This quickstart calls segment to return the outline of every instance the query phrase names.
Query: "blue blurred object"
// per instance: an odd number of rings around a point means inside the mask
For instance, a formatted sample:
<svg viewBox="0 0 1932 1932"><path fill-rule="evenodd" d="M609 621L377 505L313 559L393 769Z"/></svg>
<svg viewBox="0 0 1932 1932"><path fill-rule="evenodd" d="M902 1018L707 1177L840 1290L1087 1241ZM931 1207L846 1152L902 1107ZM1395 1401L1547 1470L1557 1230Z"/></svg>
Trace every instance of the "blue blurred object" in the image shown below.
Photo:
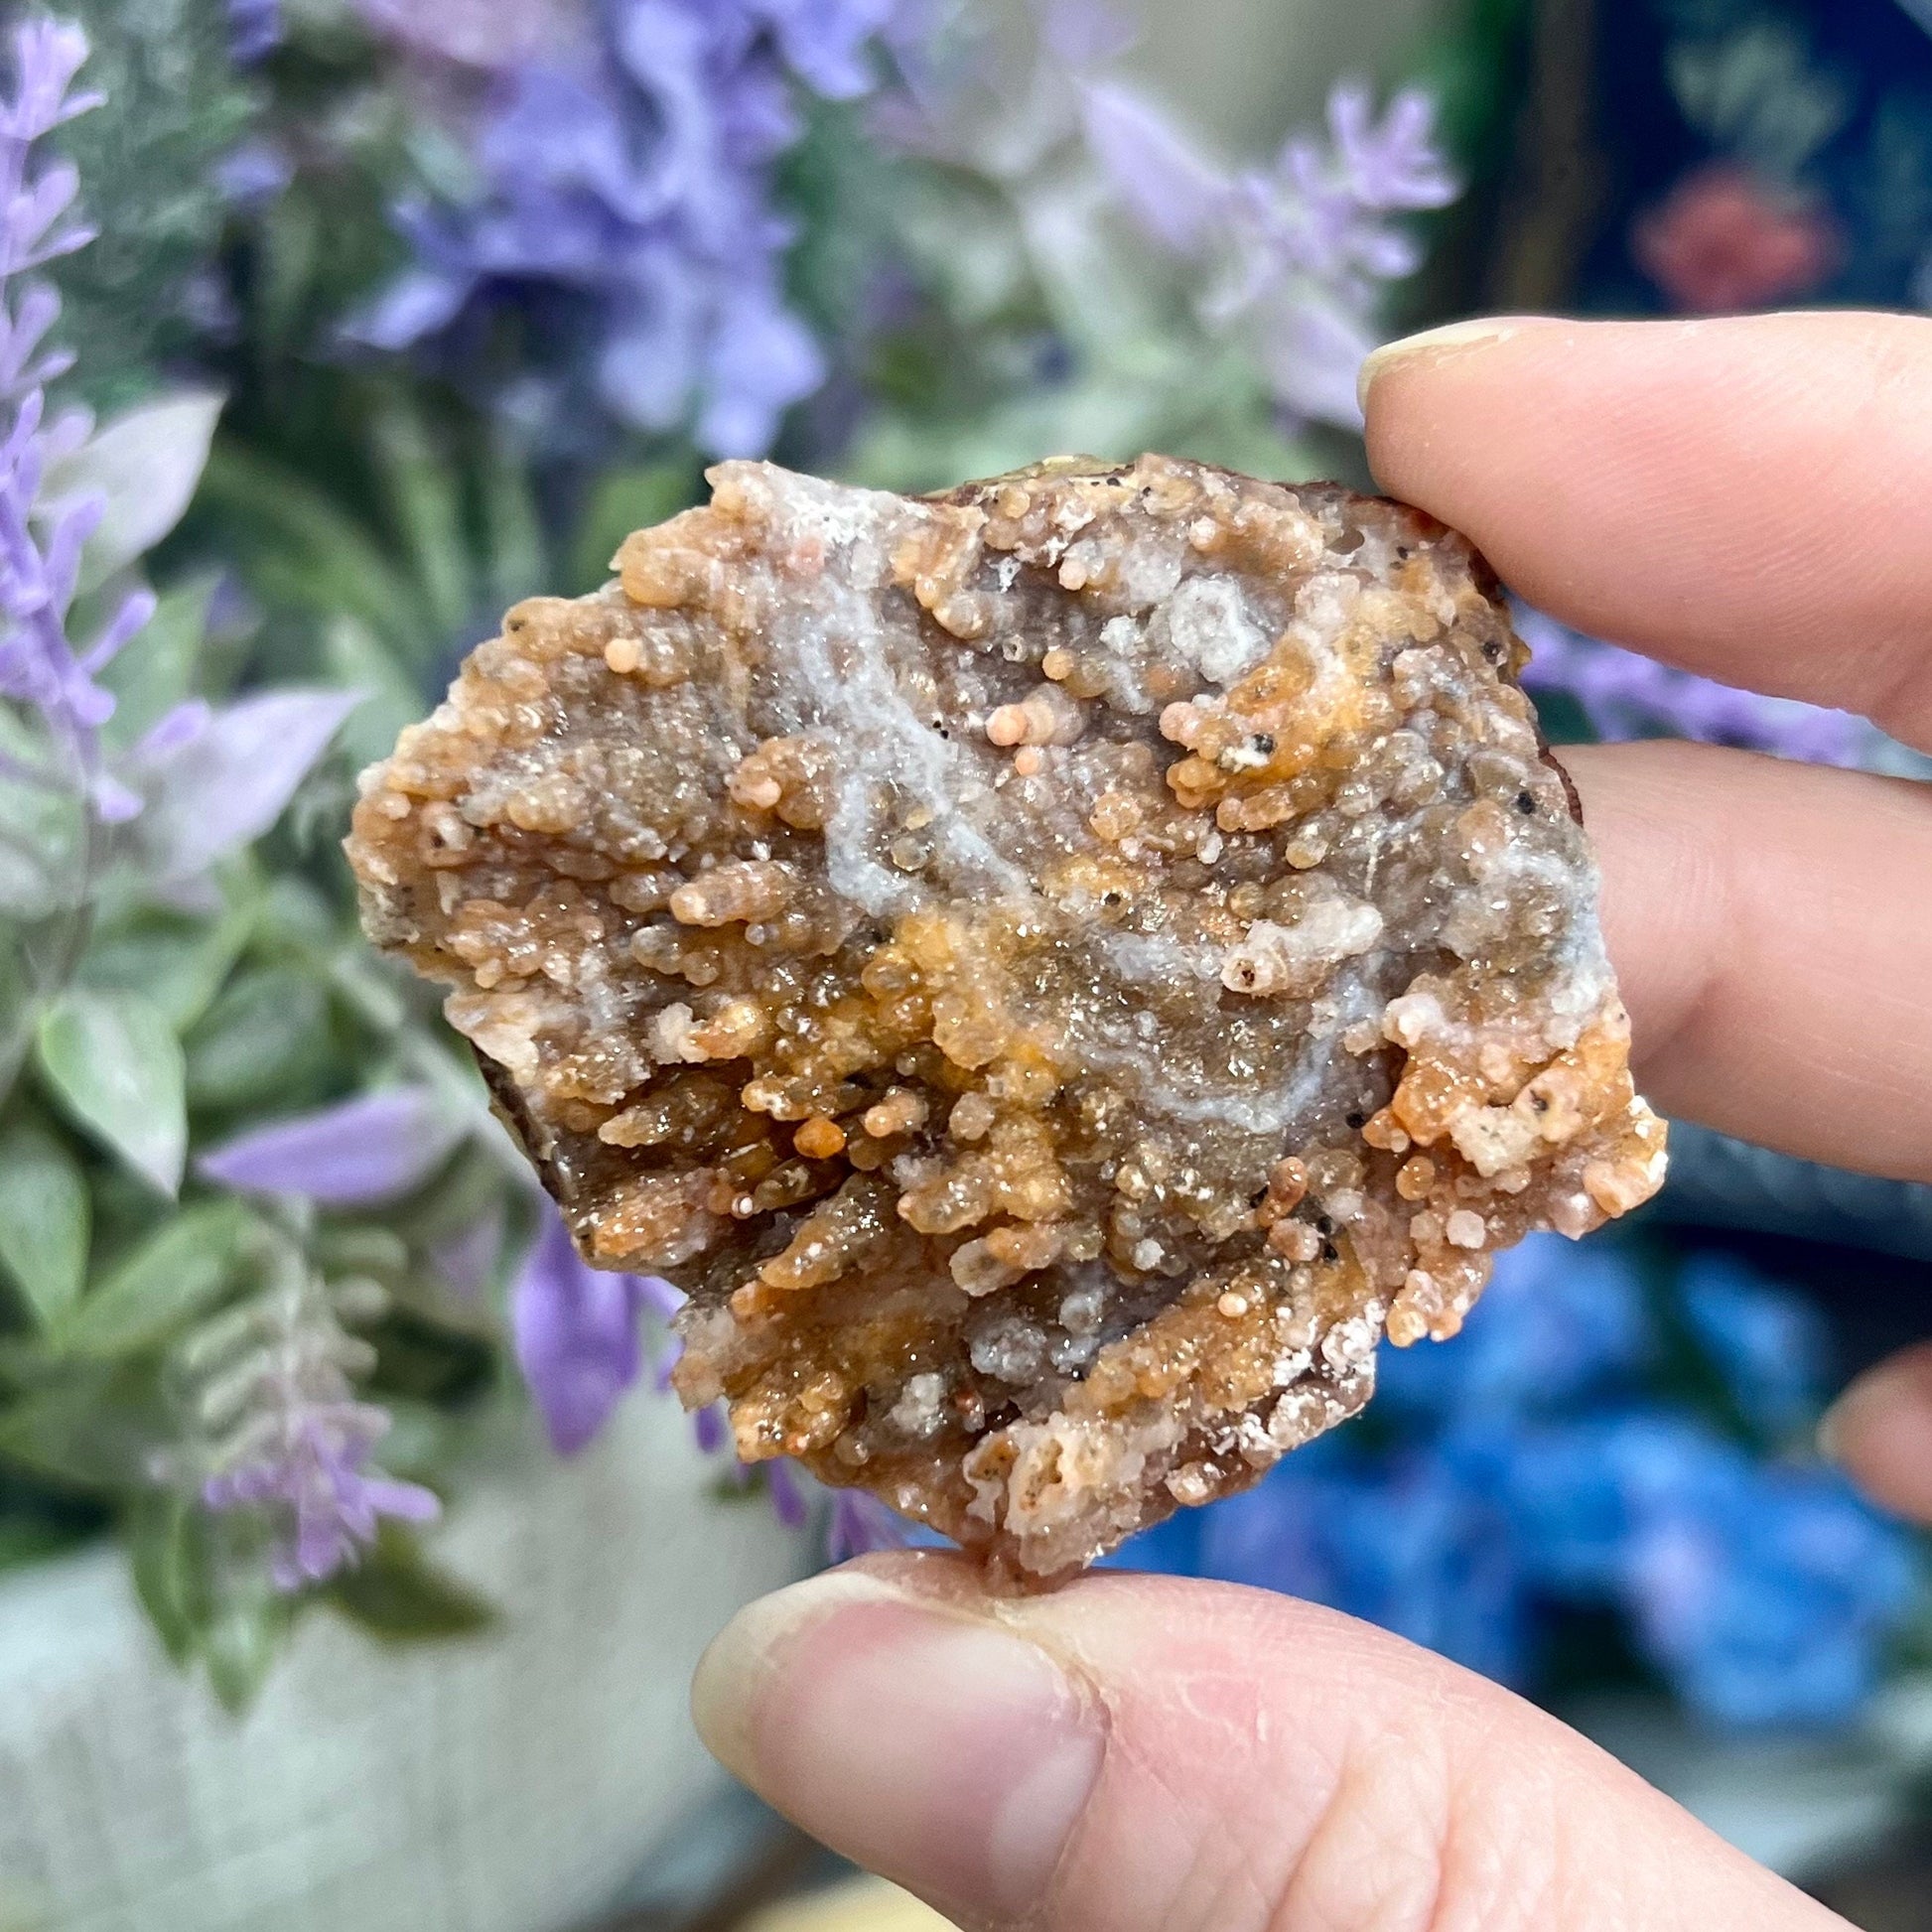
<svg viewBox="0 0 1932 1932"><path fill-rule="evenodd" d="M1815 1308L1794 1296L1771 1291L1753 1270L1724 1253L1698 1253L1686 1258L1677 1282L1683 1315L1706 1359L1722 1376L1728 1394L1751 1428L1773 1441L1791 1437L1817 1419L1822 1399L1821 1367L1830 1357L1828 1326Z"/></svg>
<svg viewBox="0 0 1932 1932"><path fill-rule="evenodd" d="M1504 1682L1541 1689L1553 1614L1564 1609L1614 1612L1632 1648L1699 1715L1725 1725L1831 1725L1851 1720L1870 1691L1912 1593L1913 1560L1906 1532L1873 1514L1832 1470L1776 1458L1776 1447L1815 1419L1826 1347L1819 1318L1805 1304L1731 1257L1714 1253L1654 1264L1637 1242L1599 1239L1580 1247L1544 1234L1499 1259L1496 1280L1455 1343L1383 1353L1381 1392L1366 1419L1296 1452L1251 1491L1163 1524L1120 1553L1124 1565L1236 1582L1303 1595L1368 1619ZM1711 1399L1702 1407L1663 1391L1666 1370L1682 1382L1685 1353L1703 1356Z"/></svg>
<svg viewBox="0 0 1932 1932"><path fill-rule="evenodd" d="M1377 1402L1383 1412L1431 1419L1441 1424L1467 1418L1518 1417L1578 1402L1608 1383L1633 1376L1654 1351L1655 1339L1639 1280L1628 1251L1606 1241L1579 1246L1553 1234L1537 1234L1498 1258L1494 1278L1452 1348L1422 1346L1382 1353Z"/></svg>

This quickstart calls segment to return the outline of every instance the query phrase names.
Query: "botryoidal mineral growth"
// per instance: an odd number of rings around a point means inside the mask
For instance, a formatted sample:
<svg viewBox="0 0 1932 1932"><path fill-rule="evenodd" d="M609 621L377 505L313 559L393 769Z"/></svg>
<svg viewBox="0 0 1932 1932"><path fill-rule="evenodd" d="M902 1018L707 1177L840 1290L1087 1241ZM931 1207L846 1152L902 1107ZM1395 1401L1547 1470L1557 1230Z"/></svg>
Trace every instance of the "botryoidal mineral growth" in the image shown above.
<svg viewBox="0 0 1932 1932"><path fill-rule="evenodd" d="M1578 1236L1648 1198L1663 1177L1664 1128L1631 1087L1627 1021L1599 940L1595 874L1572 794L1514 678L1525 658L1492 575L1465 540L1413 509L1329 485L1282 486L1152 455L1124 468L1071 458L917 500L842 486L751 462L716 468L711 503L628 539L602 593L522 603L470 658L444 704L364 777L349 847L371 935L453 989L447 1010L592 1262L667 1276L688 1292L677 1385L690 1405L726 1400L742 1457L791 1456L958 1539L1009 1585L1052 1581L1173 1510L1233 1491L1368 1401L1379 1346L1453 1335L1500 1250L1539 1227Z"/></svg>

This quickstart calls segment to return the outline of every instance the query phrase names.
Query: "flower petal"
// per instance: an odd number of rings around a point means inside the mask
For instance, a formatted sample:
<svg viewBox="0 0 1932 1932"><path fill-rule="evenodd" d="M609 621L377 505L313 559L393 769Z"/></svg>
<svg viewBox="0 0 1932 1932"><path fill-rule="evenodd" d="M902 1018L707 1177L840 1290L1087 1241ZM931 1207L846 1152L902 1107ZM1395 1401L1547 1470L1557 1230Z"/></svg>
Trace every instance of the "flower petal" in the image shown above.
<svg viewBox="0 0 1932 1932"><path fill-rule="evenodd" d="M552 1445L560 1455L576 1455L595 1439L625 1392L636 1382L642 1368L638 1326L641 1294L635 1277L590 1268L579 1255L561 1217L550 1213L514 1287L510 1308L515 1358L539 1408Z"/></svg>
<svg viewBox="0 0 1932 1932"><path fill-rule="evenodd" d="M1232 192L1229 180L1200 155L1152 103L1130 89L1116 84L1095 82L1082 88L1082 113L1088 143L1115 188L1137 219L1164 245L1181 254L1194 255L1206 244L1216 223L1226 215Z"/></svg>
<svg viewBox="0 0 1932 1932"><path fill-rule="evenodd" d="M254 1129L200 1157L196 1168L204 1176L242 1191L290 1193L333 1204L345 1205L388 1199L410 1191L433 1172L468 1131L469 1123L453 1115L428 1088L405 1086L381 1090Z"/></svg>

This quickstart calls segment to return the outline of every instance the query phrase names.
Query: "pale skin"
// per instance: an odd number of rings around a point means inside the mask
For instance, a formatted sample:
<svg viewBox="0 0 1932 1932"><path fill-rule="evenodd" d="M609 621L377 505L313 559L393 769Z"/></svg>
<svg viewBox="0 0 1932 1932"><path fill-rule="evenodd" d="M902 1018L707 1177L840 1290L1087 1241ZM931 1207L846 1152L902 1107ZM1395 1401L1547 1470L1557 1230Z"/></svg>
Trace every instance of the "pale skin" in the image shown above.
<svg viewBox="0 0 1932 1932"><path fill-rule="evenodd" d="M960 1559L929 1553L865 1559L743 1611L700 1665L693 1708L711 1748L769 1801L840 1852L917 1891L962 1926L1125 1932L1818 1932L1846 1922L1747 1861L1591 1745L1516 1697L1395 1637L1294 1599L1227 1586L1112 1573L1025 1602L990 1600ZM1395 345L1365 372L1369 454L1381 485L1470 534L1516 590L1566 621L1733 684L1851 709L1932 753L1932 321L1822 314L1675 325L1513 320ZM1603 869L1605 934L1633 1017L1640 1083L1661 1110L1846 1168L1932 1181L1932 793L1910 782L1793 765L1734 751L1656 744L1567 752ZM1932 1344L1873 1369L1840 1401L1827 1433L1831 1452L1883 1504L1932 1522Z"/></svg>

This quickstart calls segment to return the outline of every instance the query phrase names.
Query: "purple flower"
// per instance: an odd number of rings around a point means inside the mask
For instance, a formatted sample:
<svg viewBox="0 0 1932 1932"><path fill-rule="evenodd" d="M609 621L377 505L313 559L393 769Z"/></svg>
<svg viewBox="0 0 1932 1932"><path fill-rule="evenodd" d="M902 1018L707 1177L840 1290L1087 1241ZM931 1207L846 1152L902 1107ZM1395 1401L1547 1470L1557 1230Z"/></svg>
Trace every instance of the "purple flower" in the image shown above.
<svg viewBox="0 0 1932 1932"><path fill-rule="evenodd" d="M511 318L555 351L522 390L562 400L588 377L586 404L619 424L659 432L685 426L714 455L759 455L769 446L784 411L823 382L824 356L782 294L782 258L793 231L771 208L771 164L800 134L792 83L838 98L868 87L867 46L892 10L885 0L609 0L591 32L552 50L546 63L510 69L476 143L483 192L467 207L410 206L397 214L417 258L356 327L361 341L391 350L435 340L460 363L495 318Z"/></svg>
<svg viewBox="0 0 1932 1932"><path fill-rule="evenodd" d="M1063 67L1074 71L1088 70L1124 54L1138 38L1138 26L1128 13L1104 0L1048 0L1041 10L1040 37L1042 48Z"/></svg>
<svg viewBox="0 0 1932 1932"><path fill-rule="evenodd" d="M1511 1509L1533 1533L1528 1548L1551 1579L1602 1592L1627 1606L1641 1642L1694 1706L1730 1724L1839 1723L1854 1715L1873 1681L1880 1645L1907 1605L1912 1576L1905 1534L1866 1508L1834 1471L1753 1462L1742 1450L1687 1419L1640 1411L1559 1432L1525 1449L1506 1477ZM1538 1528L1558 1530L1546 1543Z"/></svg>
<svg viewBox="0 0 1932 1932"><path fill-rule="evenodd" d="M766 1486L773 1513L781 1526L794 1531L802 1528L809 1519L810 1507L808 1494L797 1464L788 1458L780 1458L765 1464Z"/></svg>
<svg viewBox="0 0 1932 1932"><path fill-rule="evenodd" d="M1725 1254L1692 1256L1681 1269L1677 1294L1687 1323L1744 1420L1771 1442L1795 1437L1815 1423L1822 1407L1821 1371L1831 1361L1831 1336L1817 1308L1771 1283Z"/></svg>
<svg viewBox="0 0 1932 1932"><path fill-rule="evenodd" d="M1092 82L1082 92L1088 144L1128 209L1158 244L1206 271L1198 312L1215 333L1239 331L1254 347L1278 403L1290 416L1360 426L1355 375L1376 339L1376 313L1385 284L1412 273L1420 258L1415 243L1391 217L1447 205L1457 193L1433 142L1433 105L1421 91L1400 93L1378 121L1365 87L1343 82L1329 96L1327 140L1298 134L1284 146L1271 167L1227 173L1204 157L1152 102L1117 84Z"/></svg>
<svg viewBox="0 0 1932 1932"><path fill-rule="evenodd" d="M1755 1468L1730 1446L1713 1446L1702 1457L1670 1475L1663 1493L1641 1497L1623 1581L1641 1637L1695 1706L1728 1725L1840 1724L1855 1716L1875 1687L1883 1642L1911 1600L1915 1576L1905 1535L1866 1508L1836 1473L1786 1467Z"/></svg>
<svg viewBox="0 0 1932 1932"><path fill-rule="evenodd" d="M277 199L292 183L295 164L286 149L272 139L256 138L240 142L217 163L213 171L214 184L232 207L248 211L258 210Z"/></svg>
<svg viewBox="0 0 1932 1932"><path fill-rule="evenodd" d="M1866 722L1844 712L1736 689L1571 630L1543 613L1518 605L1516 626L1533 653L1522 680L1533 691L1559 691L1575 698L1591 730L1607 741L1664 736L1744 747L1807 762L1857 767L1869 755L1877 736Z"/></svg>
<svg viewBox="0 0 1932 1932"><path fill-rule="evenodd" d="M374 1542L381 1517L414 1523L433 1521L441 1511L437 1496L420 1485L398 1480L366 1465L375 1444L390 1426L386 1412L368 1405L346 1401L330 1404L291 1403L282 1413L280 1431L240 1466L208 1478L202 1489L205 1505L220 1512L250 1505L284 1513L288 1524L270 1554L270 1573L278 1588L291 1592L325 1581L351 1564Z"/></svg>
<svg viewBox="0 0 1932 1932"><path fill-rule="evenodd" d="M870 91L874 78L869 59L870 44L891 26L898 0L743 0L743 32L768 31L784 64L809 87L827 98L850 99Z"/></svg>
<svg viewBox="0 0 1932 1932"><path fill-rule="evenodd" d="M280 0L227 0L227 10L230 57L239 66L251 66L263 60L281 44L284 32Z"/></svg>
<svg viewBox="0 0 1932 1932"><path fill-rule="evenodd" d="M271 1257L271 1284L250 1300L220 1314L182 1344L182 1366L199 1391L196 1407L202 1425L211 1433L199 1493L205 1506L217 1512L262 1511L277 1531L268 1561L276 1587L290 1592L326 1580L356 1560L375 1539L382 1517L420 1524L439 1515L439 1499L420 1485L398 1480L371 1464L372 1450L391 1426L385 1410L354 1400L350 1378L373 1365L373 1349L344 1329L332 1294L296 1249L283 1246Z"/></svg>
<svg viewBox="0 0 1932 1932"><path fill-rule="evenodd" d="M576 1455L595 1439L625 1392L637 1381L643 1364L637 1323L642 1310L662 1307L662 1285L649 1278L595 1269L583 1261L560 1215L549 1213L512 1291L511 1319L515 1358L542 1415L550 1441L560 1455Z"/></svg>
<svg viewBox="0 0 1932 1932"><path fill-rule="evenodd" d="M722 1454L732 1449L732 1436L720 1404L710 1404L695 1411L692 1417L694 1438L701 1452L710 1455Z"/></svg>
<svg viewBox="0 0 1932 1932"><path fill-rule="evenodd" d="M0 100L0 694L29 705L46 722L58 764L37 774L40 782L62 788L72 786L109 816L125 815L126 794L101 774L96 733L114 706L94 677L152 615L153 601L138 595L121 603L87 650L78 651L67 635L68 615L76 592L83 545L99 521L103 506L97 498L44 502L42 485L51 466L76 449L89 428L79 413L48 418L44 385L69 367L71 358L43 346L59 313L59 300L45 283L20 279L89 241L93 231L69 218L78 177L66 161L36 163L35 146L53 129L98 102L98 95L74 93L71 82L87 52L85 36L73 25L38 16L14 29L14 94Z"/></svg>
<svg viewBox="0 0 1932 1932"><path fill-rule="evenodd" d="M295 1194L333 1205L350 1205L392 1199L425 1181L470 1130L471 1123L425 1086L400 1086L378 1090L250 1130L200 1157L196 1168L203 1176L239 1191Z"/></svg>
<svg viewBox="0 0 1932 1932"><path fill-rule="evenodd" d="M874 1551L905 1547L912 1539L912 1527L869 1493L844 1487L833 1492L826 1542L827 1561L835 1564Z"/></svg>

